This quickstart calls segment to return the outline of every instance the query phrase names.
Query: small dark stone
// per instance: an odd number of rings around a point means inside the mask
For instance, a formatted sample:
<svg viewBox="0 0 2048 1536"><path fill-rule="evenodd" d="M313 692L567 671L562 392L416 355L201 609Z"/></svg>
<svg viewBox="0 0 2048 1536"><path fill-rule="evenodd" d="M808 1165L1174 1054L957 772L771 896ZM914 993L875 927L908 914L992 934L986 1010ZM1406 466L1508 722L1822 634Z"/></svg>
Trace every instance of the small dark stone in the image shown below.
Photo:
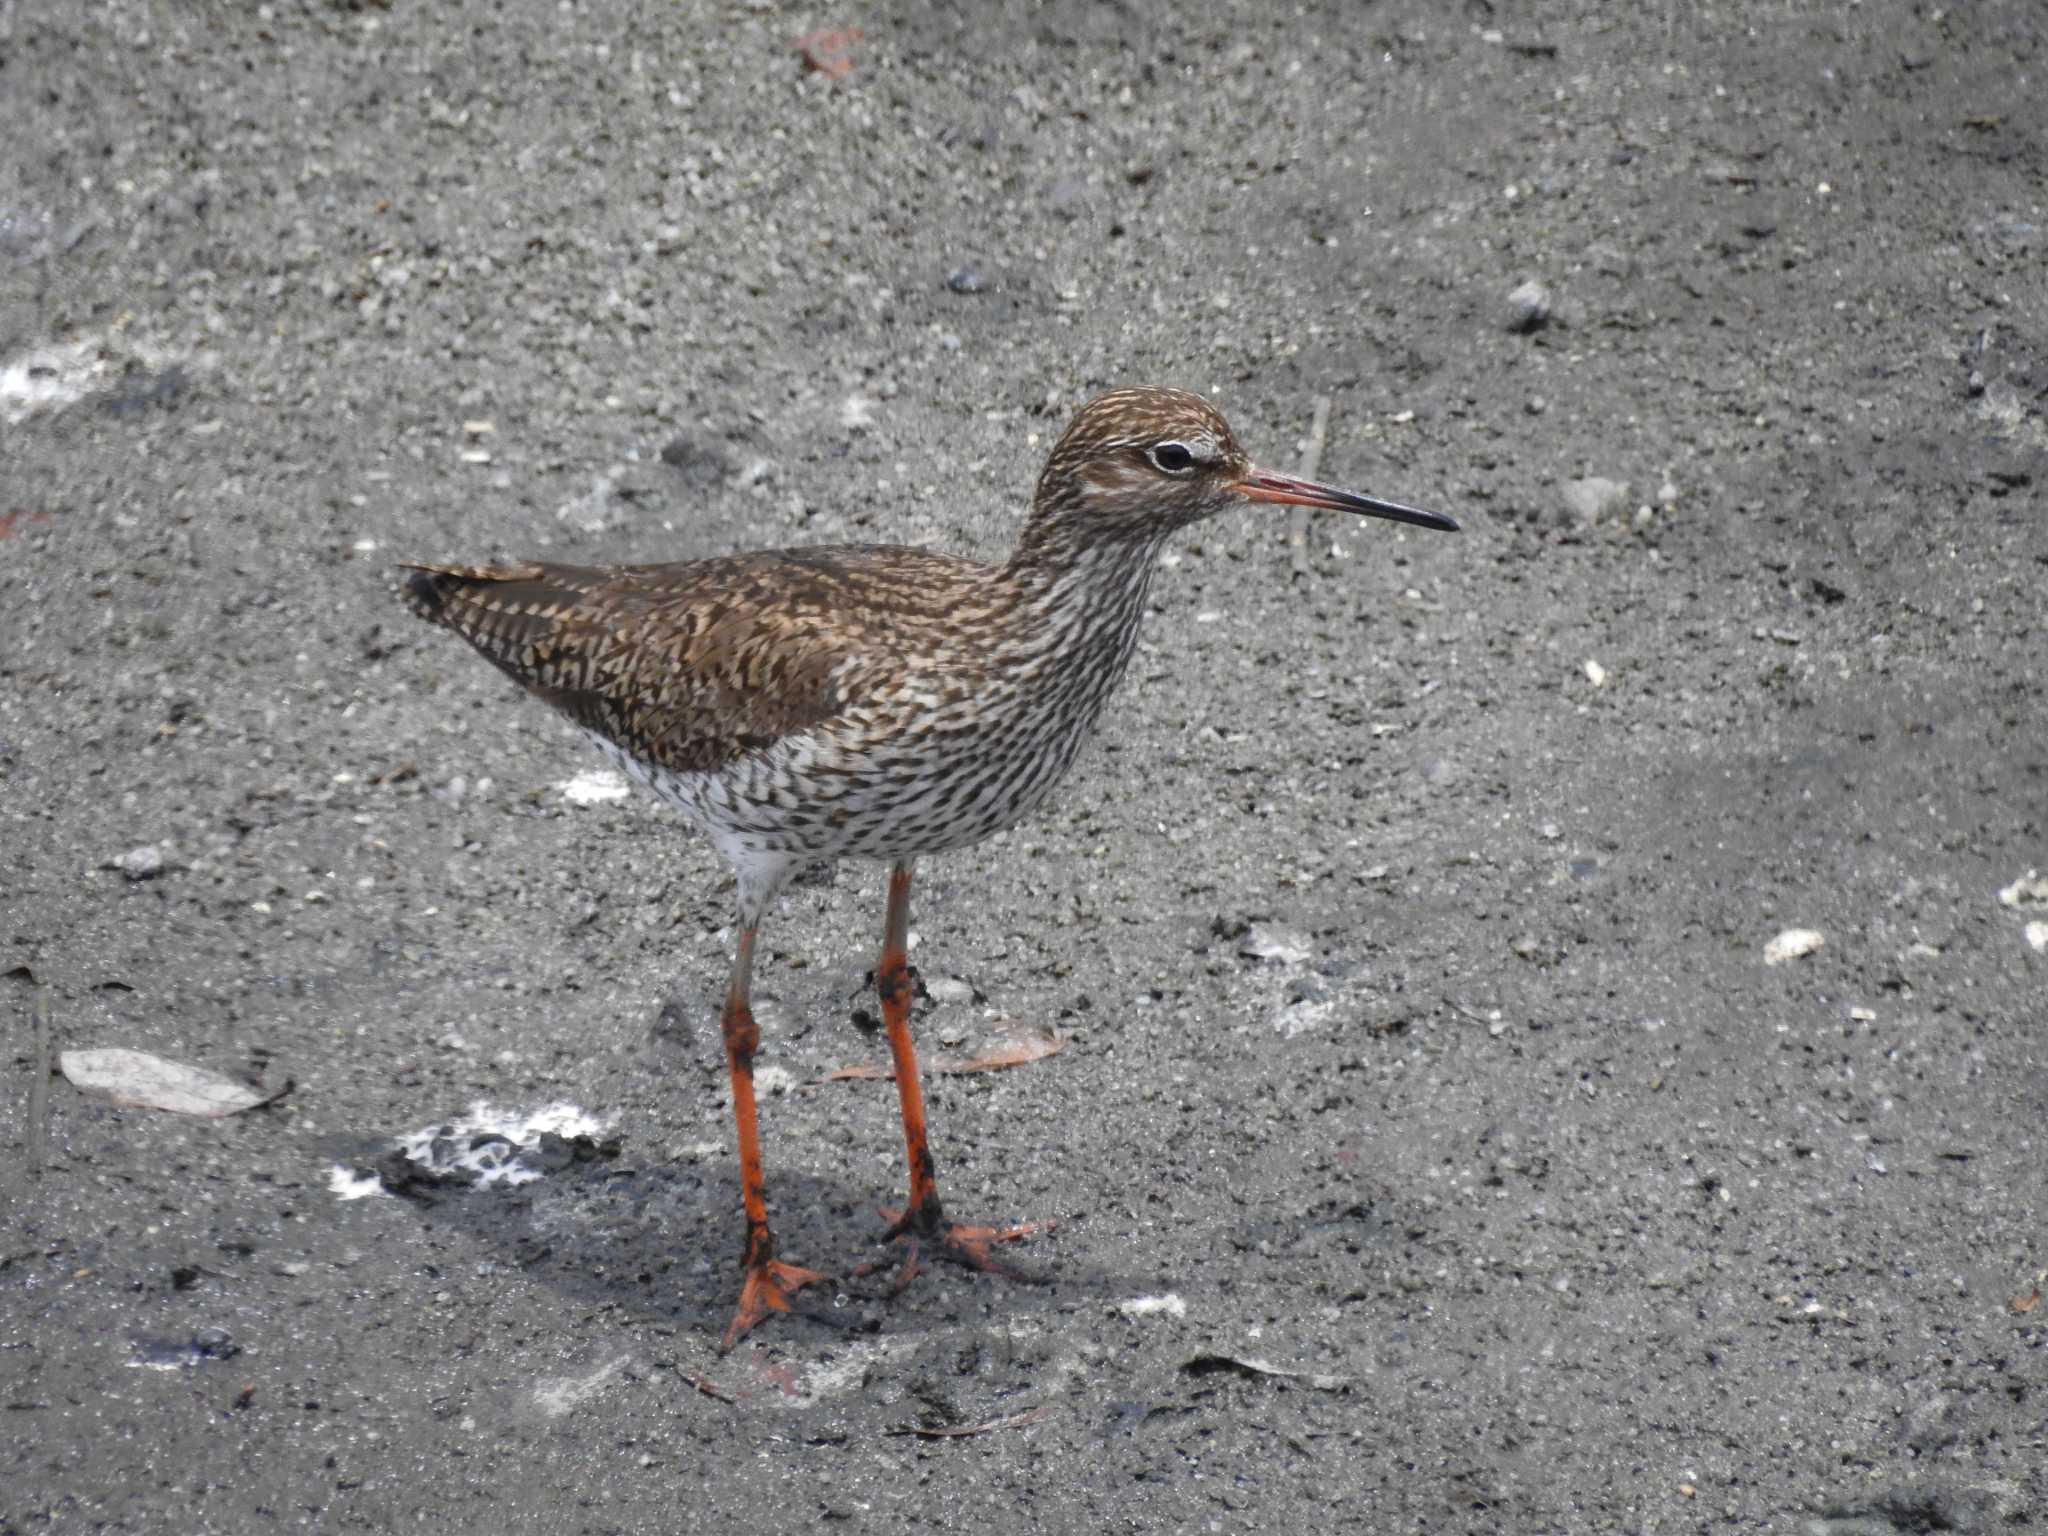
<svg viewBox="0 0 2048 1536"><path fill-rule="evenodd" d="M577 1147L555 1132L543 1132L534 1148L525 1155L525 1162L536 1171L545 1174L557 1173L571 1166L577 1159Z"/></svg>
<svg viewBox="0 0 2048 1536"><path fill-rule="evenodd" d="M450 1174L472 1184L481 1181L484 1175L503 1167L520 1156L522 1149L507 1136L493 1133L471 1137L467 1150L469 1165L450 1170Z"/></svg>
<svg viewBox="0 0 2048 1536"><path fill-rule="evenodd" d="M1234 916L1218 913L1211 919L1210 932L1215 938L1229 942L1233 942L1242 936L1249 930L1251 919L1243 916Z"/></svg>
<svg viewBox="0 0 2048 1536"><path fill-rule="evenodd" d="M732 465L717 447L687 433L679 433L661 448L660 455L663 463L678 471L689 484L700 486L715 485L728 478L732 472Z"/></svg>
<svg viewBox="0 0 2048 1536"><path fill-rule="evenodd" d="M697 1013L695 1000L680 993L672 993L662 1004L650 1029L650 1035L657 1044L676 1047L689 1046L695 1039L694 1022Z"/></svg>
<svg viewBox="0 0 2048 1536"><path fill-rule="evenodd" d="M378 1159L369 1170L356 1170L374 1172L388 1193L422 1204L432 1204L436 1198L438 1187L466 1181L453 1180L411 1160L402 1149L393 1148Z"/></svg>
<svg viewBox="0 0 2048 1536"><path fill-rule="evenodd" d="M200 1330L193 1336L192 1347L196 1359L224 1360L232 1358L241 1352L240 1347L234 1343L231 1336L226 1330L215 1327Z"/></svg>
<svg viewBox="0 0 2048 1536"><path fill-rule="evenodd" d="M971 265L963 265L953 270L946 279L948 288L955 293L974 294L986 291L986 281L979 269Z"/></svg>

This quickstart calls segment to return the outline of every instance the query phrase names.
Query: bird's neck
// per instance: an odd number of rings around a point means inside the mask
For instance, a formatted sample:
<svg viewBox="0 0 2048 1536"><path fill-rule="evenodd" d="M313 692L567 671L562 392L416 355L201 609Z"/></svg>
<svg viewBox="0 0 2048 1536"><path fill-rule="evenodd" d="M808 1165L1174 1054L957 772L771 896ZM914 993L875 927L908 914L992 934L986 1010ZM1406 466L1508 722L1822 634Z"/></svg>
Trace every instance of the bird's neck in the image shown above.
<svg viewBox="0 0 2048 1536"><path fill-rule="evenodd" d="M1003 571L1022 622L1013 631L1016 641L1011 661L1020 674L1039 678L1065 699L1061 706L1083 732L1092 724L1123 675L1133 651L1161 548L1169 530L1161 528L1148 538L1129 540L1094 540L1087 543L1027 535ZM1075 695L1066 693L1075 678L1086 679Z"/></svg>
<svg viewBox="0 0 2048 1536"><path fill-rule="evenodd" d="M1169 528L1153 528L1136 537L1079 539L1069 527L1035 518L1027 526L1003 573L1026 609L1050 618L1066 615L1085 624L1120 613L1140 611Z"/></svg>

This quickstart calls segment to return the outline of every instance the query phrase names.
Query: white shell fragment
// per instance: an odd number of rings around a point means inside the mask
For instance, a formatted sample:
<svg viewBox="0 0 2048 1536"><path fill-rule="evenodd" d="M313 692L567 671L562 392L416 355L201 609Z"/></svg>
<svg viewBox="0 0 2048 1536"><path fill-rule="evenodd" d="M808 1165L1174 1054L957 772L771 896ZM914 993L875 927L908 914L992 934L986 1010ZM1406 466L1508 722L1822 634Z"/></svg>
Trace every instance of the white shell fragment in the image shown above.
<svg viewBox="0 0 2048 1536"><path fill-rule="evenodd" d="M631 788L624 776L611 769L593 769L579 772L557 786L563 798L573 804L589 805L619 801L629 797Z"/></svg>
<svg viewBox="0 0 2048 1536"><path fill-rule="evenodd" d="M1816 930L1795 928L1785 930L1769 941L1764 948L1765 965L1775 966L1812 954L1825 944L1824 936Z"/></svg>
<svg viewBox="0 0 2048 1536"><path fill-rule="evenodd" d="M106 1094L118 1104L207 1117L224 1117L267 1103L287 1090L264 1090L211 1071L125 1048L99 1048L65 1051L59 1054L59 1068L66 1079L81 1090Z"/></svg>
<svg viewBox="0 0 2048 1536"><path fill-rule="evenodd" d="M1309 937L1296 929L1276 924L1252 923L1240 942L1240 953L1251 958L1276 961L1286 965L1297 965L1312 959L1313 949Z"/></svg>
<svg viewBox="0 0 2048 1536"><path fill-rule="evenodd" d="M375 1173L363 1173L337 1164L330 1167L328 1181L329 1192L342 1201L351 1201L386 1193L381 1180Z"/></svg>
<svg viewBox="0 0 2048 1536"><path fill-rule="evenodd" d="M2014 909L2037 908L2048 909L2048 878L2029 868L2027 873L1999 891L1998 898L2001 904Z"/></svg>

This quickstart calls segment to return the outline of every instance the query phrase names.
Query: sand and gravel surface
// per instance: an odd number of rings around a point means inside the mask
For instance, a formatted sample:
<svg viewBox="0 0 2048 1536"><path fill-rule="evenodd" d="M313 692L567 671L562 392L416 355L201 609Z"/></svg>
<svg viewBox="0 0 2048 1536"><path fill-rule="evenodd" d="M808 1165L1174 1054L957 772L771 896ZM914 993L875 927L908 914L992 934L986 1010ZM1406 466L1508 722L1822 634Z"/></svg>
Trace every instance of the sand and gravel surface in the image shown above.
<svg viewBox="0 0 2048 1536"><path fill-rule="evenodd" d="M0 1532L1022 1530L1680 1533L2040 1532L2048 1519L2048 891L2048 195L2048 14L2038 4L1296 4L268 3L15 0L0 17ZM1462 535L1239 514L1175 543L1122 701L1048 815L922 870L914 922L924 1048L960 1060L1056 1031L1056 1055L928 1083L943 1190L962 1216L1058 1220L1020 1254L1042 1286L941 1270L891 1298L875 1237L903 1178L892 1088L831 1073L885 1057L871 1024L883 872L855 865L788 893L761 941L765 1146L784 1252L850 1277L721 1359L741 1227L714 1001L730 956L730 876L667 810L610 792L573 732L395 601L399 559L671 560L773 544L877 540L1002 555L1051 437L1091 392L1142 381L1206 392L1261 459L1458 515ZM61 1074L62 1053L110 1046L290 1091L222 1119L120 1106ZM518 1181L438 1179L400 1156L505 1151L484 1129L554 1110Z"/></svg>

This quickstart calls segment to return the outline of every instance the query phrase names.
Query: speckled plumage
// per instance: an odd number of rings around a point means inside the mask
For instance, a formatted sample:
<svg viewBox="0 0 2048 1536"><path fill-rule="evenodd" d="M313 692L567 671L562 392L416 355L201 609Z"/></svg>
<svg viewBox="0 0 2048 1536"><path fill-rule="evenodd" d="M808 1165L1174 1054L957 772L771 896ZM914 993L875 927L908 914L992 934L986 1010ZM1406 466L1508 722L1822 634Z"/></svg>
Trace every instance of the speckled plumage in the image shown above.
<svg viewBox="0 0 2048 1536"><path fill-rule="evenodd" d="M1003 568L902 548L842 547L747 555L667 566L597 569L531 566L416 576L415 607L465 637L486 657L583 728L602 750L713 837L742 871L849 855L896 860L971 844L1030 812L1069 764L1129 658L1151 560L1107 559L1074 589L1018 578Z"/></svg>
<svg viewBox="0 0 2048 1536"><path fill-rule="evenodd" d="M911 1168L911 1201L898 1233L932 1243L951 1256L991 1268L987 1245L1009 1234L947 1224L933 1182L908 1032L908 970L902 940L914 859L973 843L1030 815L1066 772L1127 668L1161 545L1176 529L1244 501L1305 502L1447 529L1450 519L1253 469L1221 416L1197 395L1139 388L1102 395L1082 409L1051 452L1012 557L999 566L904 547L829 547L754 553L677 564L596 568L548 564L412 567L405 594L417 614L460 635L496 666L574 721L604 753L707 832L738 872L742 935L724 1015L749 1223L746 1288L726 1344L818 1275L774 1260L753 1125L752 1058L757 1038L748 1002L754 932L777 888L803 864L849 855L893 864L880 988L896 1061Z"/></svg>
<svg viewBox="0 0 2048 1536"><path fill-rule="evenodd" d="M596 568L541 564L419 567L407 586L415 612L461 635L495 665L574 721L612 759L710 835L742 875L745 916L752 920L790 871L817 860L853 855L895 862L974 843L1030 814L1066 772L1125 670L1162 540L1208 510L1203 497L1162 499L1141 450L1162 438L1212 442L1219 462L1242 462L1225 422L1198 396L1150 390L1117 392L1092 402L1053 450L1016 555L1001 567L899 546L826 547L755 553L668 565Z"/></svg>

